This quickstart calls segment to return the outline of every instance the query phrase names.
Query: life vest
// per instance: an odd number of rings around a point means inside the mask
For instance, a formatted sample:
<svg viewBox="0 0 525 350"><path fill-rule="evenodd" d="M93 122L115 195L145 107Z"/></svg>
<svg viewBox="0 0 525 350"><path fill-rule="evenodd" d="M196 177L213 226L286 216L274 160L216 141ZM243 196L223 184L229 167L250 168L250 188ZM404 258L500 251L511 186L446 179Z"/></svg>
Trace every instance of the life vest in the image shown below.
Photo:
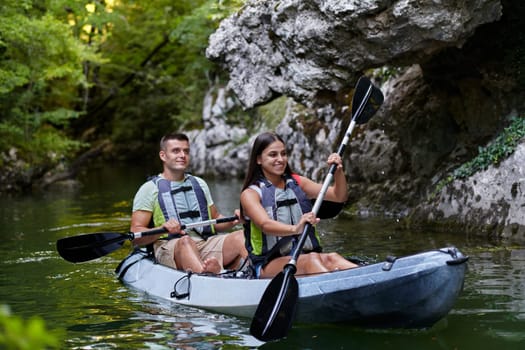
<svg viewBox="0 0 525 350"><path fill-rule="evenodd" d="M285 176L285 189L276 188L272 183L265 179L261 179L256 184L249 186L260 194L262 206L273 220L288 224L296 224L304 213L310 212L312 208L311 202L293 177ZM290 254L299 240L300 234L282 237L266 234L247 217L244 226L246 242L246 247L254 264L262 263L263 266L273 259L281 256L286 256ZM322 251L318 235L313 228L307 233L307 237L303 246L303 252Z"/></svg>
<svg viewBox="0 0 525 350"><path fill-rule="evenodd" d="M151 180L158 186L158 201L164 217L167 222L170 218L174 218L182 224L186 224L209 220L210 216L208 204L204 191L195 177L187 173L183 182L174 182L163 178L158 175ZM205 226L192 229L205 240L215 233L214 226ZM169 236L178 237L178 235L167 235Z"/></svg>

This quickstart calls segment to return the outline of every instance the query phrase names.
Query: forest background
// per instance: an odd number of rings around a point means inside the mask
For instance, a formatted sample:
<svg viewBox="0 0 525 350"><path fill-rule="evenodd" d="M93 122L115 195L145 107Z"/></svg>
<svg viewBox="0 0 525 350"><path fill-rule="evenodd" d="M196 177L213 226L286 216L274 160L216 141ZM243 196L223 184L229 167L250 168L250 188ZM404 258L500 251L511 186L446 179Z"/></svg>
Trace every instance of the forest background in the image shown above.
<svg viewBox="0 0 525 350"><path fill-rule="evenodd" d="M241 7L243 1L167 0L134 1L128 0L88 1L84 0L5 0L0 3L2 18L0 22L0 163L3 191L19 191L29 188L34 180L61 164L79 160L80 155L90 156L104 154L124 160L140 159L157 148L158 136L167 130L202 127L202 104L205 93L212 84L226 78L218 67L208 60L204 54L209 36L224 18Z"/></svg>

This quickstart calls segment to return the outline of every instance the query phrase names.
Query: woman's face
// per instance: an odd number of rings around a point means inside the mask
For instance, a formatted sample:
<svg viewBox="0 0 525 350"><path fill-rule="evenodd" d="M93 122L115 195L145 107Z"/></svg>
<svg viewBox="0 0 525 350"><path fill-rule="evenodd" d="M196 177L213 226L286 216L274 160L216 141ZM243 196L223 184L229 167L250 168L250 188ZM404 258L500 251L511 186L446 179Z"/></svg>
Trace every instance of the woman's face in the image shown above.
<svg viewBox="0 0 525 350"><path fill-rule="evenodd" d="M285 146L281 141L274 141L265 148L261 154L257 158L257 162L261 167L264 174L267 178L275 177L279 177L283 175L285 171L288 162L287 158L287 154Z"/></svg>

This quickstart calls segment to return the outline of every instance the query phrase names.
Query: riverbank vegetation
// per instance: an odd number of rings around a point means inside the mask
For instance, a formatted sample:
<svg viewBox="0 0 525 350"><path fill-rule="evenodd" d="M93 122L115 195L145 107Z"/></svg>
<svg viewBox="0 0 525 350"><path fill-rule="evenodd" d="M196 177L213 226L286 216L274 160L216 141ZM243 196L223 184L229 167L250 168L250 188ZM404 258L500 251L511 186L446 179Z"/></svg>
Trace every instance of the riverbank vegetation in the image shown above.
<svg viewBox="0 0 525 350"><path fill-rule="evenodd" d="M510 122L509 126L505 128L487 146L478 148L478 153L475 157L458 167L448 176L439 182L430 197L432 199L447 185L457 179L465 179L480 171L486 170L489 166L498 164L512 154L525 136L525 117L513 117Z"/></svg>
<svg viewBox="0 0 525 350"><path fill-rule="evenodd" d="M29 350L52 349L61 349L61 342L62 330L49 330L46 326L45 321L40 317L34 316L27 320L23 319L17 315L13 315L7 305L0 305L0 348L8 350Z"/></svg>
<svg viewBox="0 0 525 350"><path fill-rule="evenodd" d="M36 177L54 167L59 163L73 159L97 143L108 139L117 144L126 144L130 154L147 144L156 144L159 132L173 128L200 127L203 96L212 82L221 81L220 71L204 55L209 34L215 30L221 20L241 6L243 1L155 0L144 2L125 0L90 1L84 0L56 0L52 1L6 0L0 4L2 16L0 23L0 166L5 170L1 180L6 180L9 175L24 178Z"/></svg>

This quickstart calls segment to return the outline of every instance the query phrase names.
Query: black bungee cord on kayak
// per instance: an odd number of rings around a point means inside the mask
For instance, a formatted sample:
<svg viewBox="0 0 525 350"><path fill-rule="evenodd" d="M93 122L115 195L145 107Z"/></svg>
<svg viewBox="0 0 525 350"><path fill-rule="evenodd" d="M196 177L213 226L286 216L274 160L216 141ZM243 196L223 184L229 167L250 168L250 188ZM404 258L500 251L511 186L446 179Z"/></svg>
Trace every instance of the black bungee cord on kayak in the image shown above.
<svg viewBox="0 0 525 350"><path fill-rule="evenodd" d="M179 299L178 300L186 298L189 300L191 288L191 277L193 273L192 271L187 271L187 274L178 279L174 284L173 289L173 291L169 295L173 298ZM179 284L183 283L187 281L186 291L182 293L179 292L178 289Z"/></svg>

